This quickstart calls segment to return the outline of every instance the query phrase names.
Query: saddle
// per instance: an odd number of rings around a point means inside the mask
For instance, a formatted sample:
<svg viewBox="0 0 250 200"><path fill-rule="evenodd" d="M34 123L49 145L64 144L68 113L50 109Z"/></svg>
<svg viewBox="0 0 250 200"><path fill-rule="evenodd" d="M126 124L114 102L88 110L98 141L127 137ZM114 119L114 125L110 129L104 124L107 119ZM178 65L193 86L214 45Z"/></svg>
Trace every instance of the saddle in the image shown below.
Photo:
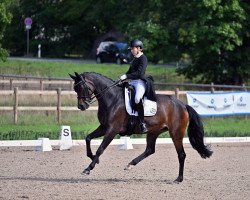
<svg viewBox="0 0 250 200"><path fill-rule="evenodd" d="M124 89L125 95L125 105L127 113L132 116L138 116L138 113L136 109L135 98L135 90L133 86L129 84L126 84ZM146 96L144 96L143 101L144 112L144 116L153 116L156 114L157 110L157 105L156 101L149 100Z"/></svg>
<svg viewBox="0 0 250 200"><path fill-rule="evenodd" d="M135 88L127 82L126 82L122 85L124 89L125 103L126 110L129 115L128 123L127 125L127 129L126 133L120 133L120 136L125 136L125 135L129 136L133 134L136 126L139 122L137 108L136 110L135 95ZM150 100L144 94L143 100L144 116L153 116L156 114L157 110L157 105L156 101Z"/></svg>

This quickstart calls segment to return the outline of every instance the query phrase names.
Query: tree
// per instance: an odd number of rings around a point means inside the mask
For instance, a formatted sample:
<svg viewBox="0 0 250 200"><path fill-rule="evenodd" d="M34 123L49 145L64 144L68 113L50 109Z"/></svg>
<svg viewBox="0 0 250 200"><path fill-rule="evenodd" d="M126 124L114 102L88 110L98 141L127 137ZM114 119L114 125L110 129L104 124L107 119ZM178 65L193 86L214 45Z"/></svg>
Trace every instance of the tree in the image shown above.
<svg viewBox="0 0 250 200"><path fill-rule="evenodd" d="M82 43L75 39L74 35L79 35L80 38L81 35L79 24L81 20L80 18L78 22L75 18L69 15L75 16L82 7L79 5L80 1L68 1L46 0L42 1L30 0L12 0L11 11L13 15L13 19L11 25L7 28L6 32L6 39L3 45L10 50L12 55L25 55L26 43L26 33L25 29L24 20L27 17L31 17L33 22L32 27L29 32L30 32L30 52L36 57L38 43L42 45L42 56L51 57L63 57L65 53L70 52L72 46L79 47ZM73 24L79 29L72 30L73 34L72 35L70 31ZM74 3L76 3L73 8L70 6ZM83 45L82 49L85 47ZM78 10L74 9L77 8Z"/></svg>
<svg viewBox="0 0 250 200"><path fill-rule="evenodd" d="M25 34L23 22L25 17L31 17L33 21L32 29L30 31L31 41L30 39L31 51L36 53L37 49L37 44L42 44L42 52L43 56L58 57L62 57L66 54L79 54L88 55L96 38L110 31L118 31L125 34L125 40L128 41L135 38L141 39L144 43L145 47L145 51L150 61L155 63L179 61L185 56L190 58L191 64L178 68L178 73L183 74L188 78L197 80L206 83L210 82L228 84L241 84L247 82L250 76L250 24L250 6L247 0L204 0L200 1L190 0L189 1L183 0L174 1L170 0L152 0L148 1L142 0L107 0L104 2L101 0L91 0L85 1L73 0L69 1L53 0L45 0L41 1L31 0L12 0L12 6L13 20L11 25L8 29L4 43L4 47L10 49L12 53L22 52L25 48Z"/></svg>
<svg viewBox="0 0 250 200"><path fill-rule="evenodd" d="M33 54L36 54L38 44L42 44L42 52L43 56L56 57L62 57L66 54L80 54L87 56L96 38L101 35L111 30L123 30L127 25L127 18L131 19L134 17L127 13L125 7L130 6L126 0L118 1L109 0L104 3L100 0L79 1L79 0L64 1L58 0L46 0L42 1L30 0L11 0L16 2L12 4L12 12L14 16L14 20L8 30L7 39L4 45L9 49L11 49L11 53L15 55L20 55L24 54L25 44L25 33L23 21L24 21L25 17L31 17L33 21L32 27L30 31L30 49Z"/></svg>
<svg viewBox="0 0 250 200"><path fill-rule="evenodd" d="M250 76L250 69L249 62L250 56L249 47L250 49L249 40L249 6L246 1L232 0L229 1L225 0L204 0L200 2L194 1L185 4L183 5L187 8L182 10L181 24L178 30L178 39L182 47L184 47L184 52L189 54L192 60L192 64L178 69L178 72L191 79L199 76L199 82L211 82L223 84L244 84Z"/></svg>
<svg viewBox="0 0 250 200"><path fill-rule="evenodd" d="M127 26L125 34L127 38L127 40L131 40L137 38L143 41L145 47L144 51L145 51L149 60L154 63L158 63L159 61L163 61L171 60L173 56L170 52L171 47L170 46L170 36L169 29L165 27L164 21L166 20L162 16L163 11L164 13L164 8L165 2L161 0L157 0L147 1L139 0L133 4L129 7L131 14L135 17L129 21Z"/></svg>
<svg viewBox="0 0 250 200"><path fill-rule="evenodd" d="M4 33L6 26L10 23L11 17L11 15L8 10L9 2L8 0L2 0L0 3L0 58L1 60L5 60L6 56L8 55L7 51L3 48L2 47L2 41L4 37Z"/></svg>
<svg viewBox="0 0 250 200"><path fill-rule="evenodd" d="M199 82L207 83L212 82L226 84L241 84L247 82L250 76L249 59L250 59L249 44L249 20L249 4L247 0L204 0L198 2L194 0L187 1L183 0L176 1L166 0L155 0L143 2L138 0L134 6L134 10L141 11L136 16L134 21L130 22L126 33L141 38L145 41L148 55L150 60L156 63L161 60L165 62L177 61L183 57L188 55L192 63L177 69L178 73L183 74L190 79L195 79ZM143 8L139 7L143 4Z"/></svg>

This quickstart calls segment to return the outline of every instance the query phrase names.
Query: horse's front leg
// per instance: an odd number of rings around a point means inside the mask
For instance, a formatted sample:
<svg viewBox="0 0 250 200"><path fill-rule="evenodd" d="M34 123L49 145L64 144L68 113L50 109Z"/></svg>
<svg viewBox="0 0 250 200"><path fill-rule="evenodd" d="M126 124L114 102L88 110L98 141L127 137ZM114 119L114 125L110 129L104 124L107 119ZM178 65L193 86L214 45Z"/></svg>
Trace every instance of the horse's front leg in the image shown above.
<svg viewBox="0 0 250 200"><path fill-rule="evenodd" d="M105 129L104 131L100 125L97 129L88 135L87 134L86 140L85 138L86 144L87 156L92 160L93 160L95 156L93 154L91 148L91 140L95 138L97 138L103 136L104 136L105 132ZM99 163L99 160L96 162Z"/></svg>
<svg viewBox="0 0 250 200"><path fill-rule="evenodd" d="M97 150L96 153L95 157L94 155L92 161L90 164L82 173L83 174L88 174L86 175L90 174L90 172L95 166L97 162L98 164L99 158L100 156L111 142L115 136L117 134L113 133L106 133L106 134L101 144Z"/></svg>

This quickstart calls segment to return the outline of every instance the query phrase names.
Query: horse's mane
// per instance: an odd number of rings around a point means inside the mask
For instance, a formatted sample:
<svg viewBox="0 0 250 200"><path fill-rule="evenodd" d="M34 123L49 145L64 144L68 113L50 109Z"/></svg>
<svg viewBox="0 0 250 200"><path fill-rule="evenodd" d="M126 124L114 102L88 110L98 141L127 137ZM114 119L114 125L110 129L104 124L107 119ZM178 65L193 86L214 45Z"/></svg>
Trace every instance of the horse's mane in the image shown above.
<svg viewBox="0 0 250 200"><path fill-rule="evenodd" d="M110 78L99 73L93 72L84 72L80 75L84 76L89 74L92 75L103 78L105 78L113 82L114 82L114 80Z"/></svg>

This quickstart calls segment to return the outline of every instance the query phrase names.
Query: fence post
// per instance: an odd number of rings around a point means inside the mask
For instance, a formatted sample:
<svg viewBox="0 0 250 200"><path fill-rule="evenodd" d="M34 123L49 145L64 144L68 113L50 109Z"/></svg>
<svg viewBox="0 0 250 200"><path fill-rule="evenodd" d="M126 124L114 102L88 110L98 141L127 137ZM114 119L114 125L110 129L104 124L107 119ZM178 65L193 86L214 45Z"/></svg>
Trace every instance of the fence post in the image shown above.
<svg viewBox="0 0 250 200"><path fill-rule="evenodd" d="M242 89L243 91L247 91L246 85L243 83L242 85Z"/></svg>
<svg viewBox="0 0 250 200"><path fill-rule="evenodd" d="M175 96L178 100L179 98L179 88L176 88L175 91Z"/></svg>
<svg viewBox="0 0 250 200"><path fill-rule="evenodd" d="M61 121L61 88L58 88L57 91L57 122L60 123Z"/></svg>
<svg viewBox="0 0 250 200"><path fill-rule="evenodd" d="M215 89L214 88L214 84L215 83L211 82L211 93L214 93Z"/></svg>
<svg viewBox="0 0 250 200"><path fill-rule="evenodd" d="M13 79L10 79L10 90L13 90Z"/></svg>
<svg viewBox="0 0 250 200"><path fill-rule="evenodd" d="M70 80L70 90L73 91L74 89L74 84L73 80Z"/></svg>
<svg viewBox="0 0 250 200"><path fill-rule="evenodd" d="M214 88L214 84L215 83L211 82L211 93L214 93L215 89ZM210 117L214 120L214 116Z"/></svg>
<svg viewBox="0 0 250 200"><path fill-rule="evenodd" d="M44 90L43 80L41 78L40 81L40 90Z"/></svg>
<svg viewBox="0 0 250 200"><path fill-rule="evenodd" d="M28 83L25 83L24 88L27 89L28 89ZM25 77L25 80L28 81L28 79L29 78Z"/></svg>
<svg viewBox="0 0 250 200"><path fill-rule="evenodd" d="M243 91L247 91L247 89L244 83L242 85L242 89ZM245 120L249 119L248 118L247 114L246 116L245 114Z"/></svg>
<svg viewBox="0 0 250 200"><path fill-rule="evenodd" d="M13 107L14 113L14 124L16 124L18 119L18 87L15 87L14 90L14 109Z"/></svg>

